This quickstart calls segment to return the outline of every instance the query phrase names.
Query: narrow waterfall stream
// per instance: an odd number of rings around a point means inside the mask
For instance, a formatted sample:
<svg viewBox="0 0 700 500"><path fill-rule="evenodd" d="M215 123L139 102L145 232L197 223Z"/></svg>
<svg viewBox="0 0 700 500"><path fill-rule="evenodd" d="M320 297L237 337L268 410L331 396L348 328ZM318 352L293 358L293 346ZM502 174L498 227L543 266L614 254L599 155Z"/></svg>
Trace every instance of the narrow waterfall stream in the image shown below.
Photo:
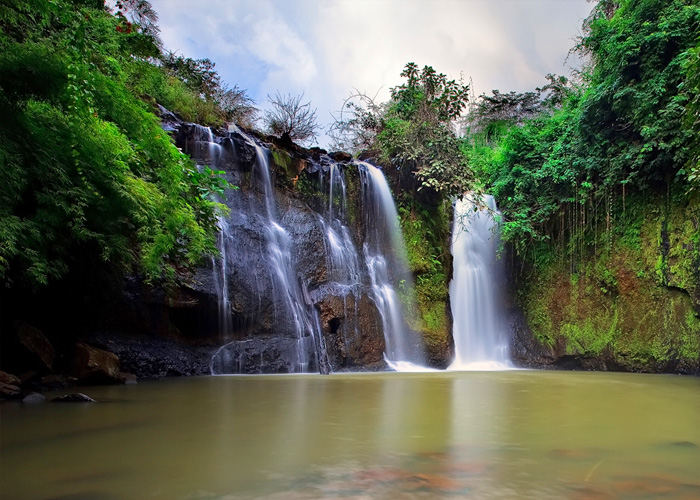
<svg viewBox="0 0 700 500"><path fill-rule="evenodd" d="M260 219L264 232L266 255L260 256L266 259L273 289L274 323L273 328L280 331L292 331L296 341L295 349L286 355L288 371L292 373L317 372L327 373L328 367L323 360L323 344L317 312L308 299L307 295L294 270L291 257L291 238L287 231L280 223L277 215L275 193L272 182L269 161L269 151L258 144L240 130L235 130L255 149L255 162L251 177L251 183L263 195L262 209L253 215ZM220 312L220 325L221 335L229 332L230 316L229 292L226 283L226 262L231 253L227 248L226 243L228 239L228 221L222 220L220 224L221 232L219 240L220 246L219 271L221 286L217 286L217 291L222 291L219 300L219 309L227 308L227 311ZM211 374L237 373L236 360L231 358L228 348L237 341L233 341L218 349L211 360ZM241 214L232 212L231 218Z"/></svg>
<svg viewBox="0 0 700 500"><path fill-rule="evenodd" d="M453 277L449 287L451 306L453 314L453 336L455 344L455 359L448 369L455 370L498 370L510 368L508 336L503 315L502 291L503 273L501 261L497 258L498 240L498 228L493 216L498 211L493 196L485 195L480 204L467 195L455 202L452 239Z"/></svg>
<svg viewBox="0 0 700 500"><path fill-rule="evenodd" d="M396 288L401 286L409 303L413 298L413 281L407 267L407 254L399 223L398 215L390 189L381 170L371 164L359 162L363 179L363 208L365 216L365 241L363 247L364 258L370 276L375 303L381 314L386 345L385 360L390 367L397 371L426 371L426 366L424 348L418 334L409 329L404 317L405 312Z"/></svg>
<svg viewBox="0 0 700 500"><path fill-rule="evenodd" d="M219 335L223 338L227 338L232 334L231 306L229 296L227 276L227 269L230 240L229 223L225 218L218 216L217 221L219 232L217 239L217 247L221 256L217 258L212 257L213 279L218 301L217 320ZM206 166L216 170L222 155L222 147L215 142L211 128L193 124L195 150L193 156L199 159L198 169Z"/></svg>

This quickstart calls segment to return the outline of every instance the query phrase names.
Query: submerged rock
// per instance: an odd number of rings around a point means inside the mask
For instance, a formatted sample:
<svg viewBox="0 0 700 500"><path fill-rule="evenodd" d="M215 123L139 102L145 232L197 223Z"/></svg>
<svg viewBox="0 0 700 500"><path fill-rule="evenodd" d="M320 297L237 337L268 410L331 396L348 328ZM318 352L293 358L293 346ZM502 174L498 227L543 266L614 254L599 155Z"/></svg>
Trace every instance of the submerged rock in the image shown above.
<svg viewBox="0 0 700 500"><path fill-rule="evenodd" d="M22 400L23 403L33 404L36 403L41 403L46 401L46 397L44 395L34 392L25 396Z"/></svg>
<svg viewBox="0 0 700 500"><path fill-rule="evenodd" d="M88 403L92 403L97 401L82 393L73 393L64 395L51 399L51 402L55 402Z"/></svg>
<svg viewBox="0 0 700 500"><path fill-rule="evenodd" d="M291 373L301 371L319 371L318 361L315 357L314 339L310 337L299 339L280 337L254 337L246 340L231 342L221 347L214 355L212 361L212 372L219 374L235 373L250 374L279 373ZM299 353L304 352L304 357L300 359ZM303 348L299 349L299 343L304 344Z"/></svg>

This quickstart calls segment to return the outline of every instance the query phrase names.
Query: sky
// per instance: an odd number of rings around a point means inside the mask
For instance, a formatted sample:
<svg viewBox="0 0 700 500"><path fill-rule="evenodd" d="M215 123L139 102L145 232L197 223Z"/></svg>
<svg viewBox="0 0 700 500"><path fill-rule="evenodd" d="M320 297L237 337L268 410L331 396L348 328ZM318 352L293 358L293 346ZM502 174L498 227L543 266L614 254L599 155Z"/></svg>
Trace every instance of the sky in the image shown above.
<svg viewBox="0 0 700 500"><path fill-rule="evenodd" d="M150 0L158 15L161 37L167 49L186 57L211 59L223 82L246 90L260 109L269 108L268 97L277 94L305 95L303 99L316 109L319 125L326 126L333 122L345 99L356 90L376 98L377 103L388 100L390 88L402 83L401 72L406 63L415 62L420 68L428 64L451 79L471 81L475 96L494 90L525 92L545 84L544 76L549 73L568 75L580 63L576 57L567 57L593 4L585 0L197 0ZM327 146L328 138L322 133L319 138L320 146Z"/></svg>

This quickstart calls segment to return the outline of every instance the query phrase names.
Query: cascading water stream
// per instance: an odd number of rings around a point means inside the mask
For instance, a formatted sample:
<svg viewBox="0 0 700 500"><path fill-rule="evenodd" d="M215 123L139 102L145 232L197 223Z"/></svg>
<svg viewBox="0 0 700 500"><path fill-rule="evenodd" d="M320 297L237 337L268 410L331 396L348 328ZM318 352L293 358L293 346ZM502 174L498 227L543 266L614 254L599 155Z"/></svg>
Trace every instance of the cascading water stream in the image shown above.
<svg viewBox="0 0 700 500"><path fill-rule="evenodd" d="M400 286L410 301L413 296L412 279L407 267L407 255L399 223L398 215L389 187L381 170L370 164L363 162L358 162L363 182L363 208L365 215L365 241L363 247L365 261L371 281L374 300L381 316L386 346L385 359L391 368L398 371L421 371L428 370L425 366L425 356L423 346L417 334L409 329L404 318L404 310L395 286Z"/></svg>
<svg viewBox="0 0 700 500"><path fill-rule="evenodd" d="M498 239L498 228L493 216L498 211L493 196L485 195L482 204L477 203L469 194L456 201L452 238L453 276L449 289L453 319L453 336L455 344L455 359L448 369L453 370L501 370L510 368L508 335L503 317L502 289L503 273L501 262L497 257Z"/></svg>
<svg viewBox="0 0 700 500"><path fill-rule="evenodd" d="M295 273L291 255L292 242L288 233L278 221L275 207L276 201L269 168L269 151L257 144L240 130L235 131L250 145L254 147L256 156L252 177L262 193L264 209L259 214L263 222L269 271L272 283L275 324L275 328L281 331L292 331L296 340L295 352L287 367L289 372L301 372L320 371L325 374L330 368L324 358L324 349L317 314ZM212 373L231 372L230 360L225 359L228 343L221 347L213 356L211 366ZM228 302L228 290L225 290L226 297L220 298L220 304ZM228 224L224 220L220 226L224 235ZM222 261L226 257L222 251ZM225 287L225 273L223 281Z"/></svg>
<svg viewBox="0 0 700 500"><path fill-rule="evenodd" d="M219 216L216 221L219 228L217 240L218 258L212 257L213 276L214 286L217 295L218 309L218 325L219 335L223 338L228 338L232 332L231 307L229 297L228 283L226 278L230 239L229 225L227 220ZM211 128L193 124L195 153L194 157L202 159L206 165L199 164L198 169L206 166L216 170L222 154L222 147L215 142Z"/></svg>

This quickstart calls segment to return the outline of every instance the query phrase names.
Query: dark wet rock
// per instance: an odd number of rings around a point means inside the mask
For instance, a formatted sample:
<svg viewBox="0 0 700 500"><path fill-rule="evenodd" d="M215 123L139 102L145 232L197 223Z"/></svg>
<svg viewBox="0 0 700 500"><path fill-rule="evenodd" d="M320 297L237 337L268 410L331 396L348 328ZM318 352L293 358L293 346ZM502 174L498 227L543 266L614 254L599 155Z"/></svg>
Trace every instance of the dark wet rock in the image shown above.
<svg viewBox="0 0 700 500"><path fill-rule="evenodd" d="M352 286L329 284L320 287L310 294L319 312L321 327L330 363L334 372L346 368L382 363L385 344L380 315L369 294L369 290L358 285Z"/></svg>
<svg viewBox="0 0 700 500"><path fill-rule="evenodd" d="M55 355L55 350L45 335L38 329L22 321L16 321L13 326L16 339L20 348L17 354L21 357L17 361L18 366L21 365L26 369L34 369L43 373L52 372Z"/></svg>
<svg viewBox="0 0 700 500"><path fill-rule="evenodd" d="M73 394L68 394L56 397L50 400L52 402L58 402L81 403L92 403L97 401L82 393L71 393Z"/></svg>
<svg viewBox="0 0 700 500"><path fill-rule="evenodd" d="M107 384L122 383L119 377L120 369L120 363L117 355L103 349L96 348L81 342L75 344L75 350L72 367L73 373L80 384Z"/></svg>
<svg viewBox="0 0 700 500"><path fill-rule="evenodd" d="M333 152L329 153L329 156L334 160L338 162L347 162L352 160L352 155L346 152L338 151L337 152Z"/></svg>
<svg viewBox="0 0 700 500"><path fill-rule="evenodd" d="M34 392L27 394L22 400L23 403L32 404L37 403L41 403L46 401L46 397L39 393Z"/></svg>
<svg viewBox="0 0 700 500"><path fill-rule="evenodd" d="M211 356L218 346L199 346L186 342L181 339L155 337L141 334L109 333L93 334L88 341L97 346L106 347L119 356L121 369L142 379L159 378L170 376L185 376L210 374L209 367Z"/></svg>
<svg viewBox="0 0 700 500"><path fill-rule="evenodd" d="M4 399L16 399L21 397L22 393L20 387L15 385L6 383L0 382L0 397Z"/></svg>
<svg viewBox="0 0 700 500"><path fill-rule="evenodd" d="M161 127L167 132L171 133L175 132L179 129L180 125L183 121L177 114L167 109L161 105L156 103L155 106L156 113L159 117L161 121Z"/></svg>
<svg viewBox="0 0 700 500"><path fill-rule="evenodd" d="M554 364L557 360L556 354L552 348L538 343L534 337L521 311L515 307L511 307L508 314L508 318L511 329L511 356L513 361L517 366L530 368L535 367L545 367Z"/></svg>
<svg viewBox="0 0 700 500"><path fill-rule="evenodd" d="M290 205L284 214L281 221L283 226L287 228L292 239L292 259L296 266L297 273L303 277L304 285L309 289L314 289L328 280L328 271L325 244L325 235L319 222L318 215L303 207L299 201L290 201Z"/></svg>
<svg viewBox="0 0 700 500"><path fill-rule="evenodd" d="M52 374L41 378L40 382L36 385L43 390L58 390L67 388L74 384L77 380L73 377L69 377L62 375Z"/></svg>
<svg viewBox="0 0 700 500"><path fill-rule="evenodd" d="M11 385L21 385L21 381L20 378L12 374L7 373L3 371L0 371L0 383L3 383Z"/></svg>
<svg viewBox="0 0 700 500"><path fill-rule="evenodd" d="M7 399L16 399L20 397L22 393L20 388L21 382L19 378L15 375L0 371L0 397Z"/></svg>
<svg viewBox="0 0 700 500"><path fill-rule="evenodd" d="M233 133L222 141L222 146L231 162L235 162L236 169L242 172L250 172L254 167L256 160L256 151L255 146L239 133ZM233 165L229 165L231 168Z"/></svg>
<svg viewBox="0 0 700 500"><path fill-rule="evenodd" d="M316 357L316 348L313 340L310 336L300 340L284 337L262 337L258 336L246 340L230 342L218 349L213 358L212 365L214 373L221 374L231 373L252 374L279 373L289 373L301 371L315 372L319 371L318 361ZM302 350L306 355L304 359L298 357L300 341L305 346ZM299 364L308 363L304 366Z"/></svg>

